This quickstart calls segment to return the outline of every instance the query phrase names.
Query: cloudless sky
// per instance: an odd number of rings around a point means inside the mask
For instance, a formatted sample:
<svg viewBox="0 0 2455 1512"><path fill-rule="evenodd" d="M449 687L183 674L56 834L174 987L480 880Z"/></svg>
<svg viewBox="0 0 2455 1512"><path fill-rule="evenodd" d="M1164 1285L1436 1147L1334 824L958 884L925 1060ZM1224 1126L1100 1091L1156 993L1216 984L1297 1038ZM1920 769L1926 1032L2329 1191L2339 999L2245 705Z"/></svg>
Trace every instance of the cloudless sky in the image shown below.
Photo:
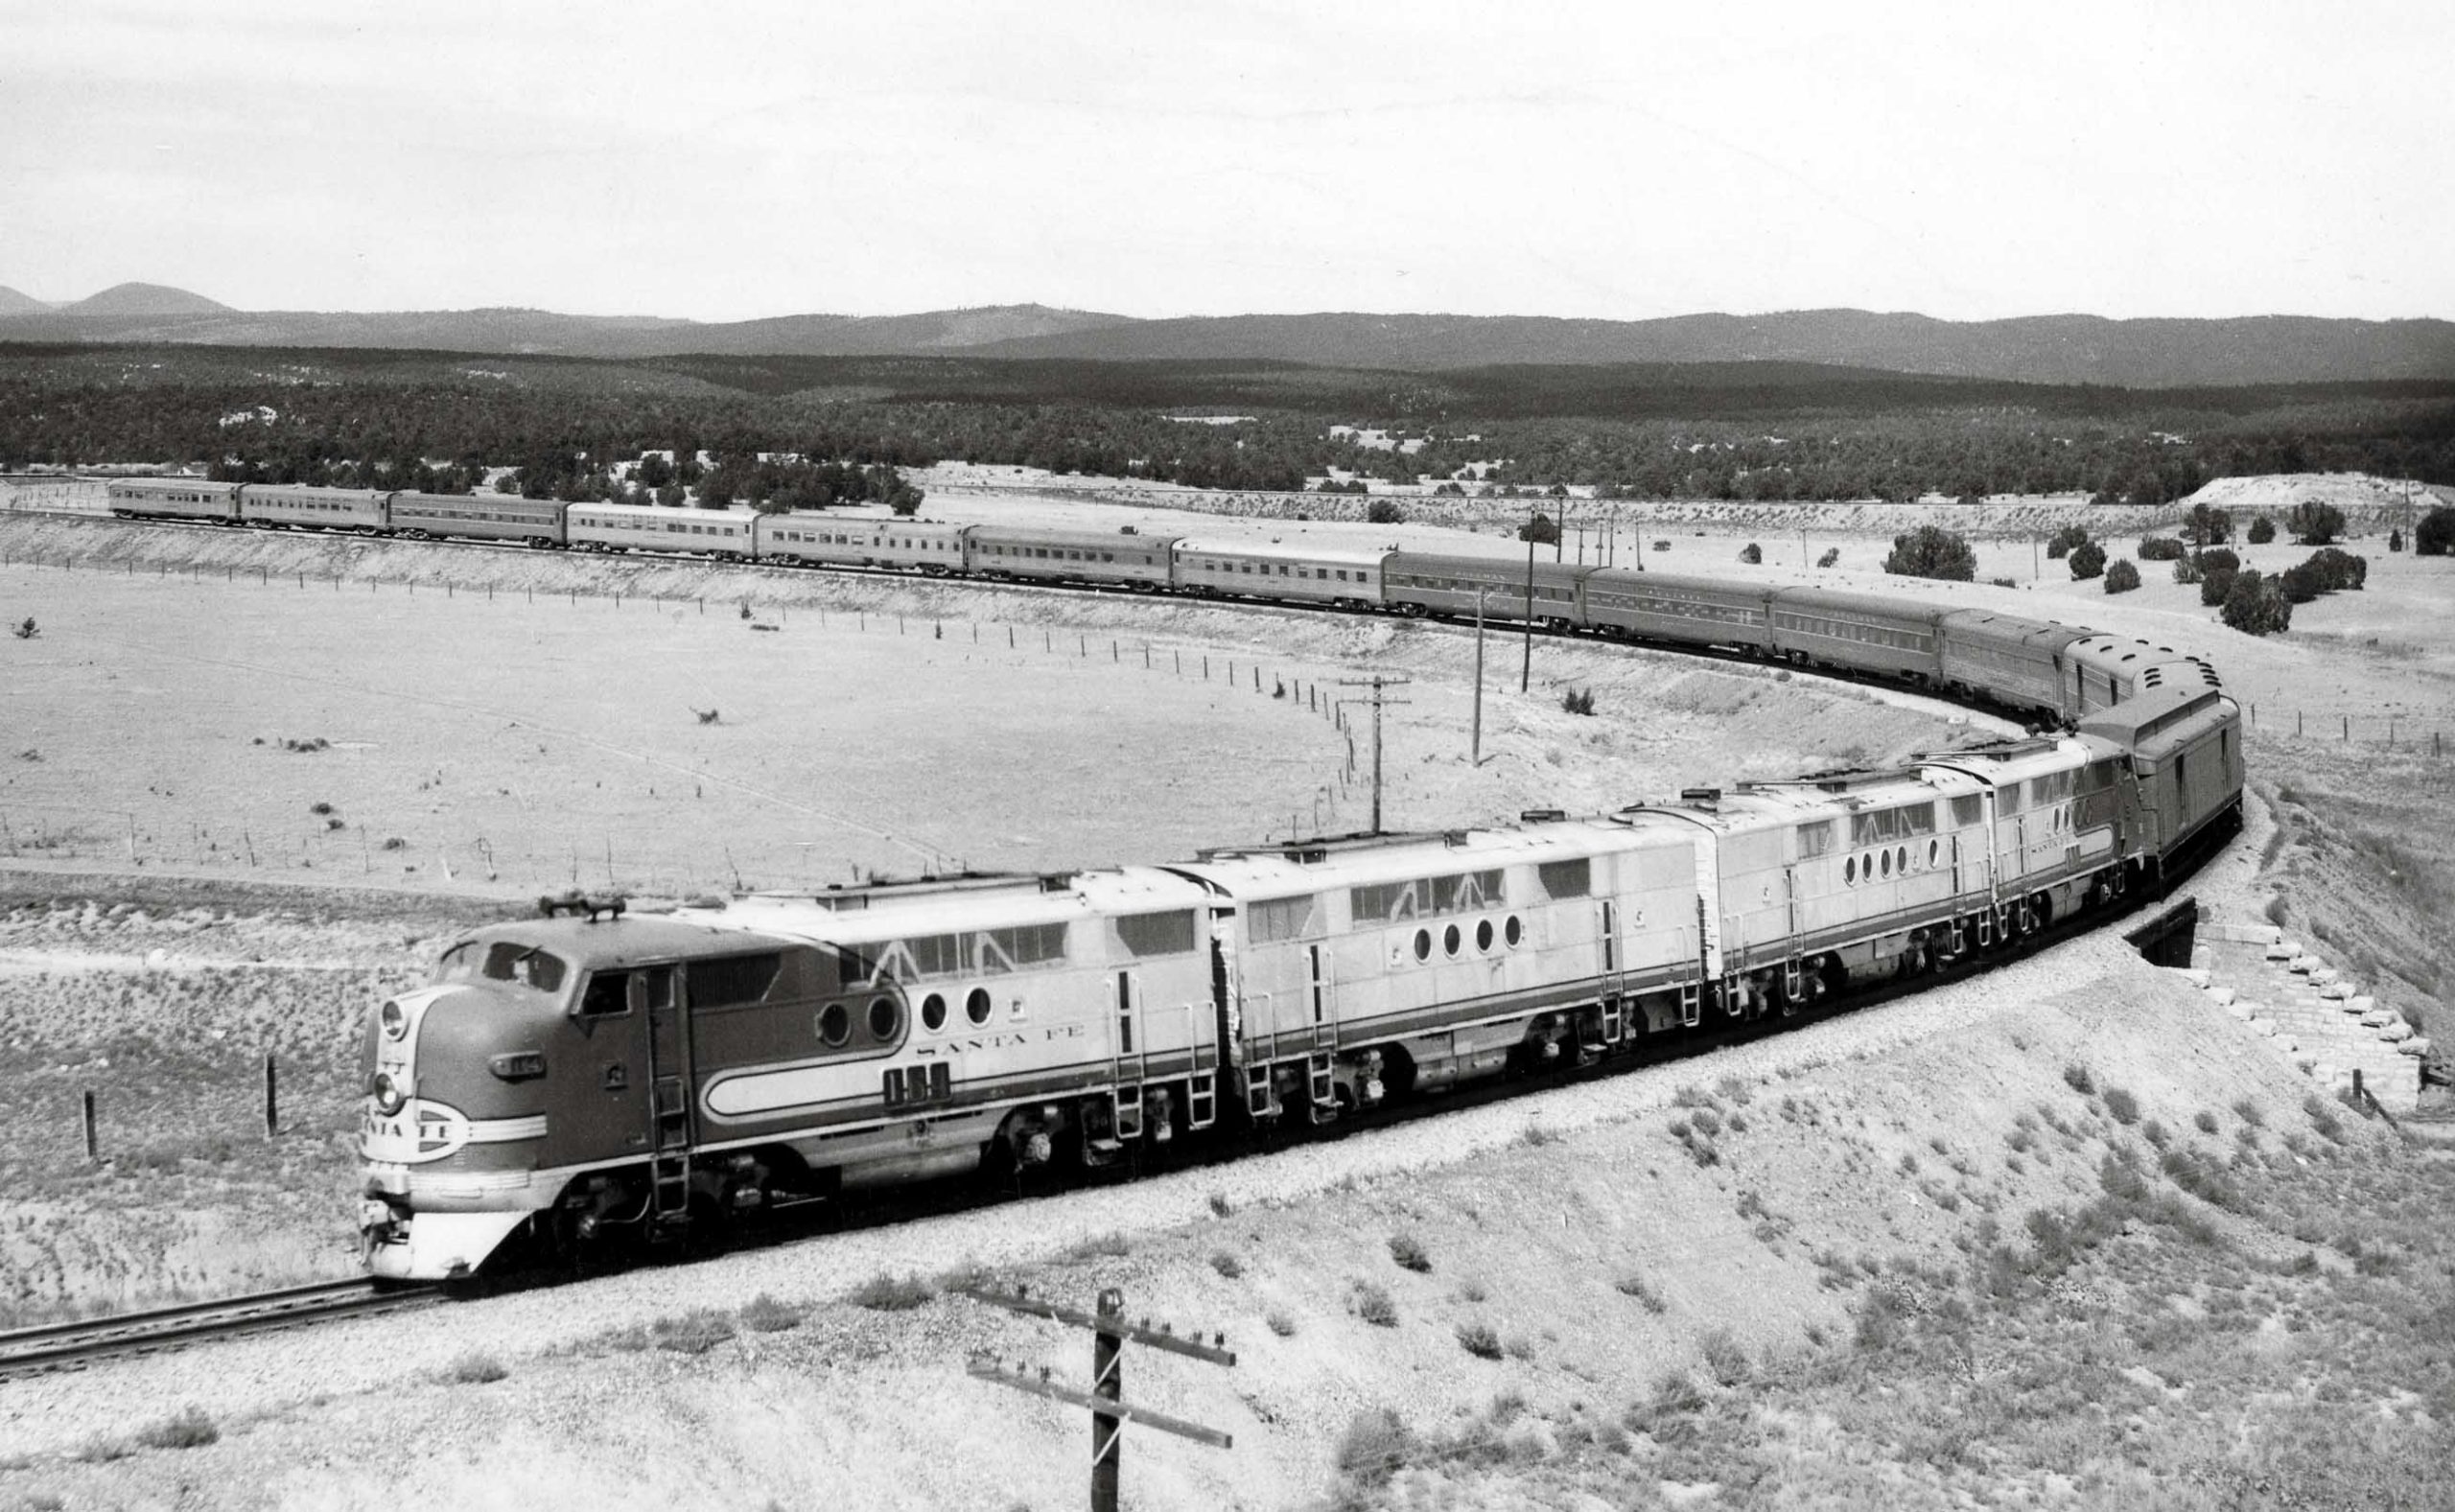
<svg viewBox="0 0 2455 1512"><path fill-rule="evenodd" d="M1844 306L1975 319L2022 314L2455 316L2455 8L2442 3L2002 3L1341 4L1334 0L697 3L416 0L0 0L0 283L45 299L74 299L127 279L177 285L244 309L409 310L502 305L722 320L804 312L883 314L1019 301L1156 315L1343 310L1641 317Z"/></svg>

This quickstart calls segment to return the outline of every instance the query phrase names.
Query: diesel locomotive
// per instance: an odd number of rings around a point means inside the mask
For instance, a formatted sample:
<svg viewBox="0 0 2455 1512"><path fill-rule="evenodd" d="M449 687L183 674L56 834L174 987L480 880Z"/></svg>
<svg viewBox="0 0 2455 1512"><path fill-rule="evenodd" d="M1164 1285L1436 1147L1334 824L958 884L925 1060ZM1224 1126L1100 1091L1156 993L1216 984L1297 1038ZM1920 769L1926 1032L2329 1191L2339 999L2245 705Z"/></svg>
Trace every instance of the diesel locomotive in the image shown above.
<svg viewBox="0 0 2455 1512"><path fill-rule="evenodd" d="M1360 835L1206 852L1183 863L1032 876L963 877L695 901L654 916L549 901L543 918L476 930L445 950L428 985L384 1001L365 1026L362 1236L374 1276L442 1280L480 1270L509 1245L583 1253L593 1244L705 1234L736 1217L960 1172L1100 1166L1232 1128L1320 1122L1480 1079L1627 1054L1701 1026L1812 1012L1853 985L1900 978L2019 943L2050 924L2158 884L2236 824L2243 772L2236 707L2213 687L2143 689L2059 733L1935 751L1900 766L1702 790L1594 817L1531 812L1513 826L1424 834Z"/></svg>

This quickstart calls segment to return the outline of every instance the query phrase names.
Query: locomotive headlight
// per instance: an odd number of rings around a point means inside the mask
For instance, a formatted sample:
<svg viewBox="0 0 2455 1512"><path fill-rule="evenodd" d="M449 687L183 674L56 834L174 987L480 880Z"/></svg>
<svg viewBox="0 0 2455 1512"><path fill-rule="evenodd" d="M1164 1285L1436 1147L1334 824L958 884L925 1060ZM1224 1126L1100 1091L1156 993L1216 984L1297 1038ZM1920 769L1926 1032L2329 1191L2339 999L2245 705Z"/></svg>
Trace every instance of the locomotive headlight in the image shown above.
<svg viewBox="0 0 2455 1512"><path fill-rule="evenodd" d="M409 1025L408 1014L396 1000L387 1000L382 1005L379 1014L380 1026L386 1038L396 1041L405 1037Z"/></svg>
<svg viewBox="0 0 2455 1512"><path fill-rule="evenodd" d="M399 1113L408 1102L408 1088L399 1082L389 1070L377 1073L371 1089L379 1110L387 1117Z"/></svg>

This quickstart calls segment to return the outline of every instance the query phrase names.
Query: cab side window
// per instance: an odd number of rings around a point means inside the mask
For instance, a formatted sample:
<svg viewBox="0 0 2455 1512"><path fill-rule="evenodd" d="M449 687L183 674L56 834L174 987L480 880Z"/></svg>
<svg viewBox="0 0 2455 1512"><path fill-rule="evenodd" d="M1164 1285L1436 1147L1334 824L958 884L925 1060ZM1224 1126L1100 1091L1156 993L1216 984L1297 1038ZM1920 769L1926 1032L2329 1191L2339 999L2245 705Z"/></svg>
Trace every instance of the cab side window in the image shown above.
<svg viewBox="0 0 2455 1512"><path fill-rule="evenodd" d="M582 997L578 1012L582 1018L614 1017L627 1013L631 1007L629 989L632 972L597 972L592 976Z"/></svg>

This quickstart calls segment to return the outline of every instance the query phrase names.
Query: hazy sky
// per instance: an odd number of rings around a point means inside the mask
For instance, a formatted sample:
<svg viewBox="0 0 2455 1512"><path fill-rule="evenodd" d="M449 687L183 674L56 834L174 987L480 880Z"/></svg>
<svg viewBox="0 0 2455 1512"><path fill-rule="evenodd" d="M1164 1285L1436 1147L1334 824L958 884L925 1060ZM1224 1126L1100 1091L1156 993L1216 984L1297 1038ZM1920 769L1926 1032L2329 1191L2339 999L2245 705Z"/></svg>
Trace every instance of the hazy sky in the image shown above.
<svg viewBox="0 0 2455 1512"><path fill-rule="evenodd" d="M390 310L505 305L723 319L812 311L874 314L1026 301L1147 315L1341 309L1606 316L1848 306L1971 318L2073 311L2117 315L2455 315L2455 8L2438 3L1876 4L1485 5L1290 3L666 3L0 0L0 285L64 300L129 279L177 285L242 308Z"/></svg>

